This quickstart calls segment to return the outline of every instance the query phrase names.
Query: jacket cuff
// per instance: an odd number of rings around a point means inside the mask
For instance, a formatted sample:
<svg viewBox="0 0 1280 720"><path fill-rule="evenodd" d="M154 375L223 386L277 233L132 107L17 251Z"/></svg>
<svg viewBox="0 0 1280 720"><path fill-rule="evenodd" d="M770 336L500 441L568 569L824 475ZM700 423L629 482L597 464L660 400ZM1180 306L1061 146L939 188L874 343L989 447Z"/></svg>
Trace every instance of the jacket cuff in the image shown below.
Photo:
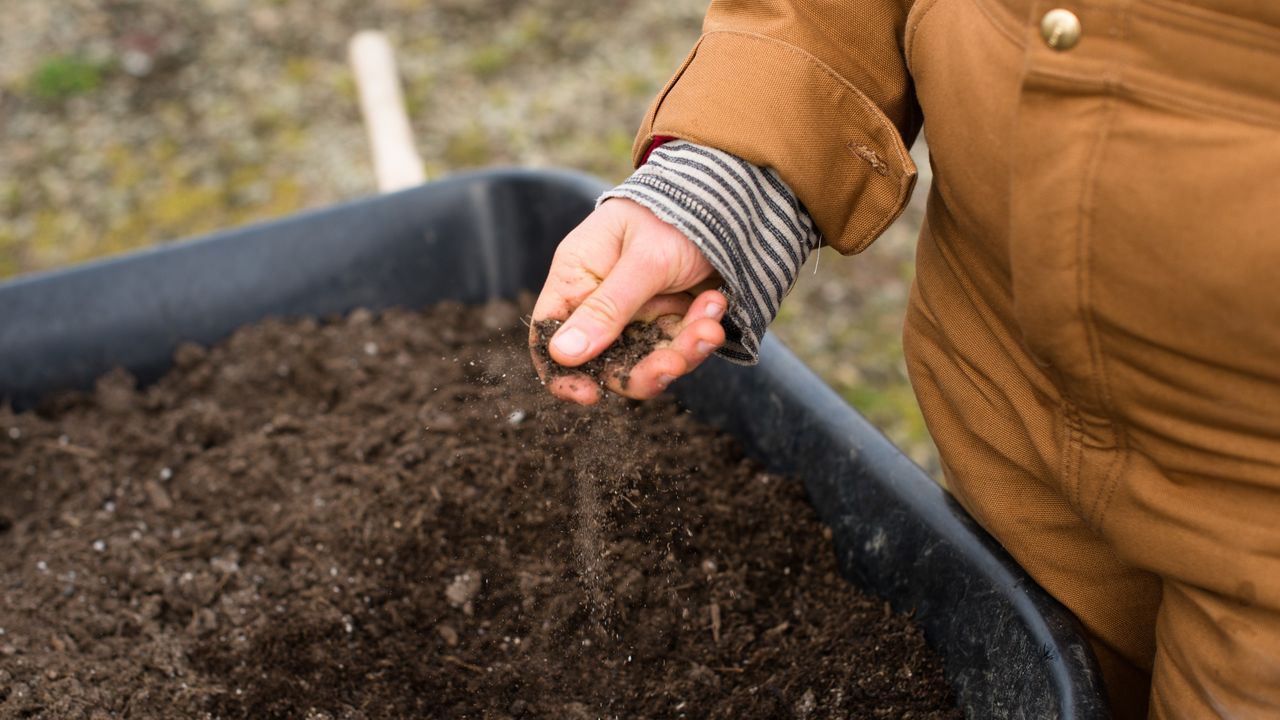
<svg viewBox="0 0 1280 720"><path fill-rule="evenodd" d="M773 168L795 192L828 243L846 255L862 251L903 212L916 181L916 169L896 125L863 93L814 56L794 45L769 37L740 31L716 30L705 34L649 110L633 148L633 161L638 167L656 136L672 136L725 151L757 166Z"/></svg>
<svg viewBox="0 0 1280 720"><path fill-rule="evenodd" d="M821 236L794 194L774 172L753 165L722 151L678 141L666 144L651 154L649 161L621 185L601 196L600 202L615 197L631 198L689 237L721 276L729 303L723 322L727 341L717 354L732 362L748 365L756 363L761 339L795 281L808 254L821 244Z"/></svg>

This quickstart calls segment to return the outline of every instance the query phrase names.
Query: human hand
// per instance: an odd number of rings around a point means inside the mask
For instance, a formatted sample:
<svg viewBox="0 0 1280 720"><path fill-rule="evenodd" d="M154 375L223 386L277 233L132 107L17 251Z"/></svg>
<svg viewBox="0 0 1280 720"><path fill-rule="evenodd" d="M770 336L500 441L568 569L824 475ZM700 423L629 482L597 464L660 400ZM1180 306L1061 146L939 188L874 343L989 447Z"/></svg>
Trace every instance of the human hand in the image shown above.
<svg viewBox="0 0 1280 720"><path fill-rule="evenodd" d="M607 373L605 384L612 391L633 399L649 399L661 393L674 379L695 369L726 340L721 322L728 300L716 288L720 283L717 273L691 240L644 207L628 199L614 198L602 204L563 240L557 250L546 282L533 309L532 320L565 320L547 347L552 360L565 367L578 367L597 356L616 340L631 320L657 322L669 338L629 369L627 381L622 383L618 372ZM529 337L535 367L556 397L586 405L599 401L601 394L598 383L583 373L549 377L547 366L533 347L537 339L536 324Z"/></svg>

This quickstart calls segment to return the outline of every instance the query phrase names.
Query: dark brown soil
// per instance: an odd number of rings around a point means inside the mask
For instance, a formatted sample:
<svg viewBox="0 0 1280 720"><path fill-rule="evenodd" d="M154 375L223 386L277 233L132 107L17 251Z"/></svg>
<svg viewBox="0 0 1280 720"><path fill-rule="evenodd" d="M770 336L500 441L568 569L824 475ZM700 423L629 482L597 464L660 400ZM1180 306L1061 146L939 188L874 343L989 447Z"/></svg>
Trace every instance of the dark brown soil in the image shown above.
<svg viewBox="0 0 1280 720"><path fill-rule="evenodd" d="M568 367L558 364L550 355L548 344L563 322L556 320L541 320L533 322L534 338L533 349L546 368L546 375L551 378L584 373L603 387L610 375L616 375L621 388L625 390L633 366L650 353L662 342L669 339L657 323L643 322L632 322L627 325L618 339L596 357L580 366Z"/></svg>
<svg viewBox="0 0 1280 720"><path fill-rule="evenodd" d="M173 373L140 393L122 371L102 378L95 393L54 398L38 413L0 415L0 718L774 718L957 718L938 667L910 620L855 592L838 577L831 549L798 484L743 459L734 441L698 425L668 401L634 404L611 399L590 410L553 402L535 380L515 307L466 308L447 304L424 314L358 312L329 324L269 321L243 330L216 349L180 348Z"/></svg>

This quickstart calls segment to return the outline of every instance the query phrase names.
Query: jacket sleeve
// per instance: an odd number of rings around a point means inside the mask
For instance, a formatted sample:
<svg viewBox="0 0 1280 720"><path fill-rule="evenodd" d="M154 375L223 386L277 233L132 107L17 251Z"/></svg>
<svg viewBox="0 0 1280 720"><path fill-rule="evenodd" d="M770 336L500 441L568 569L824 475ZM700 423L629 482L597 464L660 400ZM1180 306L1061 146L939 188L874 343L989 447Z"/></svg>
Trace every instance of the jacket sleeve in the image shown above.
<svg viewBox="0 0 1280 720"><path fill-rule="evenodd" d="M725 151L758 166L772 168L793 189L828 244L846 255L862 251L902 213L913 189L917 171L906 150L922 123L901 47L910 0L713 0L706 16L703 36L648 111L633 148L633 161L640 166L656 136L671 136Z"/></svg>

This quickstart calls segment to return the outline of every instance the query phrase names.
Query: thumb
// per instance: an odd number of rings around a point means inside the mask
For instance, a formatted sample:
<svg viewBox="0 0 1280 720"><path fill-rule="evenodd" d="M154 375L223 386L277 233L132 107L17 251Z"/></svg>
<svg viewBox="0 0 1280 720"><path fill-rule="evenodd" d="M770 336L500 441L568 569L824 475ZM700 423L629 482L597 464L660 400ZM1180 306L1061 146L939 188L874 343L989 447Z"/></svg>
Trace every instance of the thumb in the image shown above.
<svg viewBox="0 0 1280 720"><path fill-rule="evenodd" d="M573 367L589 361L615 341L625 327L644 305L664 289L666 282L663 273L647 265L640 257L642 253L624 253L601 283L573 312L551 340L549 349L553 359L562 366Z"/></svg>

